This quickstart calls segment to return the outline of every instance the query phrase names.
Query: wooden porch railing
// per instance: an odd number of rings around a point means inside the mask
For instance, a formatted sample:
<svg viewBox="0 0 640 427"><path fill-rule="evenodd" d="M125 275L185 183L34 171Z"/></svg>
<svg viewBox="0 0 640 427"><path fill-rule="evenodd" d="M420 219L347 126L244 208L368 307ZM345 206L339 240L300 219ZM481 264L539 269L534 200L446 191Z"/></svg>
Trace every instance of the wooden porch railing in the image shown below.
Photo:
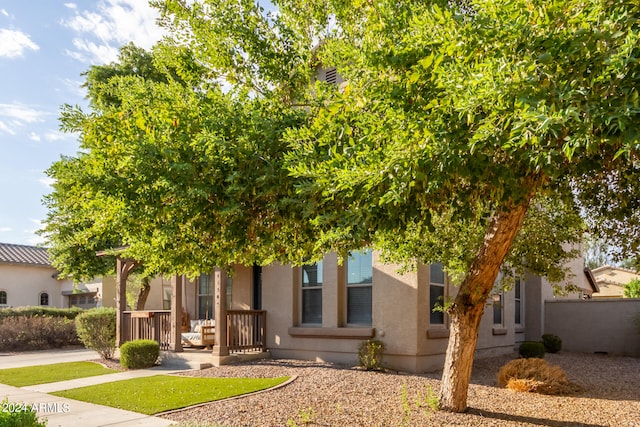
<svg viewBox="0 0 640 427"><path fill-rule="evenodd" d="M227 345L229 352L266 351L266 310L227 310ZM158 342L161 350L169 350L171 342L171 311L164 310L160 311L123 311L122 328L122 334L123 342L139 339L150 339Z"/></svg>
<svg viewBox="0 0 640 427"><path fill-rule="evenodd" d="M122 325L122 334L123 342L139 339L150 339L158 342L160 346L160 350L170 350L171 316L171 311L162 310L164 311L127 311L123 312Z"/></svg>
<svg viewBox="0 0 640 427"><path fill-rule="evenodd" d="M266 311L262 310L227 310L227 340L229 352L266 351Z"/></svg>

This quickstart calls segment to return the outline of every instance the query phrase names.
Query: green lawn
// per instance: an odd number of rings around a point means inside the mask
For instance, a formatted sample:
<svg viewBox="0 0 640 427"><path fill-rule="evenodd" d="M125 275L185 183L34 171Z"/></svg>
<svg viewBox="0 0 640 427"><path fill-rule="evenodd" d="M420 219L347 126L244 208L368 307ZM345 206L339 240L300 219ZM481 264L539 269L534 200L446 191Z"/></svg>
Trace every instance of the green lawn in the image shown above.
<svg viewBox="0 0 640 427"><path fill-rule="evenodd" d="M50 393L58 396L132 411L149 415L244 394L273 387L286 381L289 377L269 378L210 378L159 375L119 381Z"/></svg>
<svg viewBox="0 0 640 427"><path fill-rule="evenodd" d="M71 362L65 363L18 368L4 369L0 370L0 383L17 387L56 382L107 374L119 372L118 371L106 368L97 363L91 362Z"/></svg>

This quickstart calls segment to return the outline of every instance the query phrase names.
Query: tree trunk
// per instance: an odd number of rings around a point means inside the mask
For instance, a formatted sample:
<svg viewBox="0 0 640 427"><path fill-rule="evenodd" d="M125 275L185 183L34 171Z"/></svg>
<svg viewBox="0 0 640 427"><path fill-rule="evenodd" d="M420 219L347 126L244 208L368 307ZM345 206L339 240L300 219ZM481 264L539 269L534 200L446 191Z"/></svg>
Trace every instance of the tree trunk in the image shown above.
<svg viewBox="0 0 640 427"><path fill-rule="evenodd" d="M517 205L505 206L493 214L486 232L482 245L460 287L453 304L447 311L450 317L450 336L446 356L439 399L441 409L454 412L464 412L467 408L467 395L478 334L479 325L484 311L484 306L492 290L501 265L523 221L536 187L535 182L530 182L530 191L523 202Z"/></svg>
<svg viewBox="0 0 640 427"><path fill-rule="evenodd" d="M146 277L142 279L142 285L139 291L138 296L136 302L136 310L144 310L146 303L147 298L150 292L150 278Z"/></svg>

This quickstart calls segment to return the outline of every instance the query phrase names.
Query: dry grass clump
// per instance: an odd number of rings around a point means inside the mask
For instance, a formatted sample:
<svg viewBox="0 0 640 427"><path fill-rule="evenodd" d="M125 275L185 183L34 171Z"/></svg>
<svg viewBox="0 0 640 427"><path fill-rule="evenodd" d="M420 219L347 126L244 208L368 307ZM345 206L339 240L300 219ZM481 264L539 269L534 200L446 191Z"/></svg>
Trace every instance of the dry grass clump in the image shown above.
<svg viewBox="0 0 640 427"><path fill-rule="evenodd" d="M569 381L567 375L559 366L551 365L542 359L536 358L527 358L523 359L512 360L501 368L497 377L498 385L503 386L514 391L529 392L552 395L573 393L580 389Z"/></svg>

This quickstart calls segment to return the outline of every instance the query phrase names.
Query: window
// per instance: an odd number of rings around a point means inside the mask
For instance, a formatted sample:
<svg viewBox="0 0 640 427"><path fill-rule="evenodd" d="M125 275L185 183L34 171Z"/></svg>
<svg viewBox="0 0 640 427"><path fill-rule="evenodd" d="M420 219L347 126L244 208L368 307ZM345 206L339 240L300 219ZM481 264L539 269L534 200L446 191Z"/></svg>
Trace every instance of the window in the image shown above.
<svg viewBox="0 0 640 427"><path fill-rule="evenodd" d="M349 256L347 264L347 324L354 324L371 325L372 321L372 250L367 250L360 252L355 252Z"/></svg>
<svg viewBox="0 0 640 427"><path fill-rule="evenodd" d="M49 304L49 297L48 293L44 292L40 294L40 305L43 306L48 306Z"/></svg>
<svg viewBox="0 0 640 427"><path fill-rule="evenodd" d="M77 307L85 309L92 308L96 307L98 299L97 293L84 293L80 294L74 294L69 296L69 307Z"/></svg>
<svg viewBox="0 0 640 427"><path fill-rule="evenodd" d="M232 277L228 276L226 276L226 304L227 310L233 309L232 308L232 295L233 281Z"/></svg>
<svg viewBox="0 0 640 427"><path fill-rule="evenodd" d="M522 316L523 311L522 306L522 290L523 284L520 279L516 279L514 286L515 316L514 320L516 325L523 325Z"/></svg>
<svg viewBox="0 0 640 427"><path fill-rule="evenodd" d="M442 263L430 264L430 280L429 293L430 325L444 325L445 322L444 311L435 311L436 307L442 307L444 303L445 289L445 275Z"/></svg>
<svg viewBox="0 0 640 427"><path fill-rule="evenodd" d="M213 275L202 273L198 281L198 314L200 319L213 319Z"/></svg>
<svg viewBox="0 0 640 427"><path fill-rule="evenodd" d="M503 303L504 298L503 295L503 291L500 291L492 296L493 304L493 325L503 325L503 308L504 310Z"/></svg>
<svg viewBox="0 0 640 427"><path fill-rule="evenodd" d="M171 310L172 288L171 284L169 281L168 285L163 278L163 283L162 287L163 291L163 310Z"/></svg>
<svg viewBox="0 0 640 427"><path fill-rule="evenodd" d="M0 291L0 305L7 305L7 292L5 291Z"/></svg>
<svg viewBox="0 0 640 427"><path fill-rule="evenodd" d="M323 279L322 274L323 263L321 261L317 263L302 266L302 324L322 324L322 283Z"/></svg>

